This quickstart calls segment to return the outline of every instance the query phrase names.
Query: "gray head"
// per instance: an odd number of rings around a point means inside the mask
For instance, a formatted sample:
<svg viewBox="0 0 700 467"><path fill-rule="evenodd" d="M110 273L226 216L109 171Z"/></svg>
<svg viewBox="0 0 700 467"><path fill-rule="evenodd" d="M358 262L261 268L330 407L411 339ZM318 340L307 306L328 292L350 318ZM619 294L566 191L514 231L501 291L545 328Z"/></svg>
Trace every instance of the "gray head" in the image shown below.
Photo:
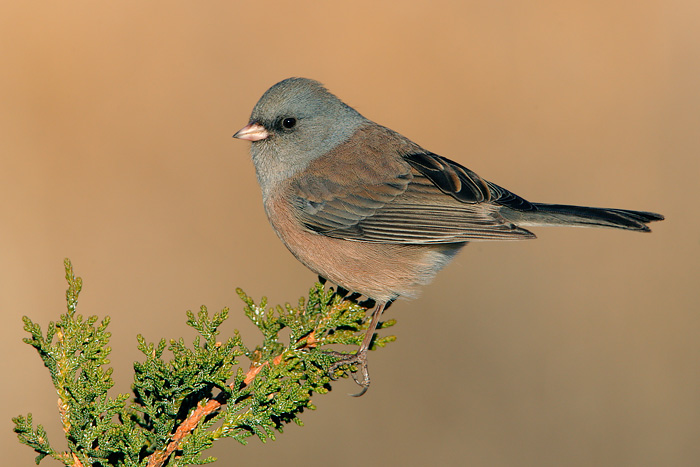
<svg viewBox="0 0 700 467"><path fill-rule="evenodd" d="M251 152L256 169L257 176L265 199L269 189L277 183L304 169L309 163L345 141L361 126L369 122L365 118L323 87L319 82L304 78L289 78L274 85L264 93L253 109L248 125L233 136L252 141Z"/></svg>

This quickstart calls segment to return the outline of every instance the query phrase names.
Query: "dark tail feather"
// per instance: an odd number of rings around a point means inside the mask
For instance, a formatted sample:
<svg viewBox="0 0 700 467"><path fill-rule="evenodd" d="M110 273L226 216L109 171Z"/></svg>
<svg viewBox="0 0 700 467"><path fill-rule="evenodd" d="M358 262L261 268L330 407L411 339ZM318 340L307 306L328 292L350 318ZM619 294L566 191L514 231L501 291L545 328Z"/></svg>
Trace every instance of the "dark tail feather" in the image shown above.
<svg viewBox="0 0 700 467"><path fill-rule="evenodd" d="M518 211L511 209L504 209L500 212L507 218L519 226L569 226L592 227L606 227L649 232L650 230L646 223L665 219L662 215L650 212L607 208L599 208L564 205L532 203L536 209L528 211Z"/></svg>

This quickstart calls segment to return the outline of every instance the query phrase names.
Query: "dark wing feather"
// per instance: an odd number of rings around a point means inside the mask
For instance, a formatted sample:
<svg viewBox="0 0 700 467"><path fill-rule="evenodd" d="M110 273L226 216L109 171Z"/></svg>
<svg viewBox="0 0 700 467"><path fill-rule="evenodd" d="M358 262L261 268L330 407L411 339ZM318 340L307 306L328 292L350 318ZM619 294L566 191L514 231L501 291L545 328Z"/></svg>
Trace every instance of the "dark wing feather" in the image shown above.
<svg viewBox="0 0 700 467"><path fill-rule="evenodd" d="M485 181L475 173L463 166L455 162L437 155L430 153L428 154L411 154L403 157L423 175L432 181L442 192L450 195L461 202L472 203L492 202L504 206L521 211L537 210L534 205L517 195L491 182Z"/></svg>
<svg viewBox="0 0 700 467"><path fill-rule="evenodd" d="M461 165L432 153L416 153L403 156L406 161L444 193L463 203L478 203L489 202L491 195L487 183L472 171Z"/></svg>
<svg viewBox="0 0 700 467"><path fill-rule="evenodd" d="M363 144L351 141L312 163L303 173L291 182L291 194L298 219L309 229L326 236L348 240L380 243L413 244L457 243L483 239L518 239L535 237L532 233L509 222L498 213L498 206L489 201L492 195L487 182L471 171L442 157L424 152L414 144L389 130L379 127L365 131Z"/></svg>
<svg viewBox="0 0 700 467"><path fill-rule="evenodd" d="M519 211L536 211L537 209L535 205L515 194L491 182L487 182L492 195L493 202L506 207Z"/></svg>

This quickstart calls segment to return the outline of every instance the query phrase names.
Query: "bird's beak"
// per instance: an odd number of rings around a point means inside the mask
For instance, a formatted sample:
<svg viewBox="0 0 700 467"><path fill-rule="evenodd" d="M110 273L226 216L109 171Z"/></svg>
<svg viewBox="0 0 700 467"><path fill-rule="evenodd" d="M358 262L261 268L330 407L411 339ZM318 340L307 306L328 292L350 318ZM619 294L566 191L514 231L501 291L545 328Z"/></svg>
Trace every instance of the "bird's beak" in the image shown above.
<svg viewBox="0 0 700 467"><path fill-rule="evenodd" d="M263 126L258 123L251 123L240 130L233 135L234 138L251 141L253 142L263 140L269 137L269 133Z"/></svg>

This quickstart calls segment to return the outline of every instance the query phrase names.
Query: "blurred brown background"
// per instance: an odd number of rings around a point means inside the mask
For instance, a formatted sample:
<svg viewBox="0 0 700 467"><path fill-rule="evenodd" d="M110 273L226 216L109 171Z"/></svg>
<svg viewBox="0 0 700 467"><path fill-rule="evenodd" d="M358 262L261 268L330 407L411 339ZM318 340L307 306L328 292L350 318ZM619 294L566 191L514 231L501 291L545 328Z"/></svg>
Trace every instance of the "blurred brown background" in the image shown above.
<svg viewBox="0 0 700 467"><path fill-rule="evenodd" d="M416 301L398 301L387 314L398 319L396 344L371 356L372 389L360 400L346 396L357 387L343 380L330 395L314 398L319 410L302 415L306 427L291 426L273 443L221 441L212 452L222 465L326 465L615 466L700 465L699 279L700 241L700 7L698 2L493 2L352 1L331 5L303 2L163 2L124 1L4 2L0 8L0 148L0 280L2 405L0 439L5 465L33 465L33 453L14 438L10 417L31 412L62 447L54 391L35 351L21 342L24 313L44 325L64 311L63 257L70 257L85 283L79 312L110 316L116 392L129 392L138 331L151 340L193 335L184 325L186 309L232 307L227 333L238 327L251 345L260 339L244 317L233 288L240 286L255 298L268 294L272 303L295 302L315 280L280 244L265 219L246 143L232 139L265 89L289 75L316 78L362 113L531 200L651 210L668 216L651 234L581 229L538 229L536 242L471 244Z"/></svg>

